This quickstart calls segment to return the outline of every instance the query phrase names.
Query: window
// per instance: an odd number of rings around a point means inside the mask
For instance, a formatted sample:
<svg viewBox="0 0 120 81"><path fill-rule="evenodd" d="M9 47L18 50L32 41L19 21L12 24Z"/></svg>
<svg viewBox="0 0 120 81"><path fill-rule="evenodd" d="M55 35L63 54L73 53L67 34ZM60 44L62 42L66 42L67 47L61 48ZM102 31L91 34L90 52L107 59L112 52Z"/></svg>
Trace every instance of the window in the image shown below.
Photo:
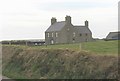
<svg viewBox="0 0 120 81"><path fill-rule="evenodd" d="M53 38L53 34L52 32L52 36Z"/></svg>
<svg viewBox="0 0 120 81"><path fill-rule="evenodd" d="M75 43L75 38L73 38L73 43Z"/></svg>
<svg viewBox="0 0 120 81"><path fill-rule="evenodd" d="M80 35L81 36L82 36L81 32Z"/></svg>
<svg viewBox="0 0 120 81"><path fill-rule="evenodd" d="M58 33L56 31L56 37L58 37Z"/></svg>
<svg viewBox="0 0 120 81"><path fill-rule="evenodd" d="M67 28L67 32L68 31L71 29Z"/></svg>
<svg viewBox="0 0 120 81"><path fill-rule="evenodd" d="M56 40L56 45L58 43Z"/></svg>
<svg viewBox="0 0 120 81"><path fill-rule="evenodd" d="M47 33L48 38L49 37L49 33Z"/></svg>
<svg viewBox="0 0 120 81"><path fill-rule="evenodd" d="M75 37L75 32L73 32L73 37Z"/></svg>
<svg viewBox="0 0 120 81"><path fill-rule="evenodd" d="M36 42L34 45L38 45Z"/></svg>
<svg viewBox="0 0 120 81"><path fill-rule="evenodd" d="M86 37L88 35L86 32Z"/></svg>

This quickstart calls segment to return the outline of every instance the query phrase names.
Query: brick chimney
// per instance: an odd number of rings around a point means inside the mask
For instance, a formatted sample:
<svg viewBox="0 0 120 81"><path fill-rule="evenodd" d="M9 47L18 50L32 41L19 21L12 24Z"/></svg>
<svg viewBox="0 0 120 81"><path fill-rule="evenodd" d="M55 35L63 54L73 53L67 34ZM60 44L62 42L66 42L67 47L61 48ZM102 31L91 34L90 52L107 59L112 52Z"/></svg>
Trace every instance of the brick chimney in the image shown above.
<svg viewBox="0 0 120 81"><path fill-rule="evenodd" d="M51 21L51 25L52 25L57 22L57 19L54 17L52 17Z"/></svg>
<svg viewBox="0 0 120 81"><path fill-rule="evenodd" d="M70 16L66 16L65 19L66 23L71 24L71 17Z"/></svg>
<svg viewBox="0 0 120 81"><path fill-rule="evenodd" d="M85 24L85 26L88 27L89 25L89 23L86 19Z"/></svg>

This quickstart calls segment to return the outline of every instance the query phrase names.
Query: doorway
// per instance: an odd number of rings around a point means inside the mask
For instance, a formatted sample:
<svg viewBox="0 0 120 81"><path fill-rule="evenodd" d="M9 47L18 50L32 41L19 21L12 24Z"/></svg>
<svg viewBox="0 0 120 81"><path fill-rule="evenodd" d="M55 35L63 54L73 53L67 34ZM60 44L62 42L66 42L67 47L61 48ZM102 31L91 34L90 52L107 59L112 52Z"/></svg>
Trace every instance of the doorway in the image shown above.
<svg viewBox="0 0 120 81"><path fill-rule="evenodd" d="M54 42L55 41L51 40L51 44L54 44Z"/></svg>

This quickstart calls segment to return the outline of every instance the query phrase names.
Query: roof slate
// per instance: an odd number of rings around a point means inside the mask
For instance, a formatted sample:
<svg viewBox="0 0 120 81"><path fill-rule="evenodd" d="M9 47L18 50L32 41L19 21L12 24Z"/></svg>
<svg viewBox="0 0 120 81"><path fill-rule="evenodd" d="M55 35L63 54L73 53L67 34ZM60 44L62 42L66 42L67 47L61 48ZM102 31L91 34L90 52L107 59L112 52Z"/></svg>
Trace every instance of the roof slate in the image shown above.
<svg viewBox="0 0 120 81"><path fill-rule="evenodd" d="M66 22L65 21L60 21L62 22L57 22L50 26L45 32L49 32L60 31L64 26L65 28ZM77 31L78 31L82 33L91 33L90 29L88 27L84 26L73 26L76 32Z"/></svg>
<svg viewBox="0 0 120 81"><path fill-rule="evenodd" d="M63 22L57 22L50 26L46 31L46 32L59 31L64 27L66 23L64 22L66 21L61 21Z"/></svg>
<svg viewBox="0 0 120 81"><path fill-rule="evenodd" d="M85 26L74 26L75 30L75 31L79 31L81 33L91 33L91 32L89 28Z"/></svg>
<svg viewBox="0 0 120 81"><path fill-rule="evenodd" d="M120 32L111 32L107 35L106 39L113 39L114 37L118 37L119 34L120 36Z"/></svg>

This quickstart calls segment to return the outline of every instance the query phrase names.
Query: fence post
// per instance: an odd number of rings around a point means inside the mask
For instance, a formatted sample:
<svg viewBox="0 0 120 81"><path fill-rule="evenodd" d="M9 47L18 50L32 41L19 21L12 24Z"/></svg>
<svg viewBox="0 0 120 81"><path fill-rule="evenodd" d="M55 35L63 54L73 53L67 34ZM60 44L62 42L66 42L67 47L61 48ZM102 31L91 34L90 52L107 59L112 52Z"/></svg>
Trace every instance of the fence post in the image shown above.
<svg viewBox="0 0 120 81"><path fill-rule="evenodd" d="M26 46L28 46L28 42L26 40Z"/></svg>
<svg viewBox="0 0 120 81"><path fill-rule="evenodd" d="M82 46L80 42L79 46L80 52L82 50Z"/></svg>
<svg viewBox="0 0 120 81"><path fill-rule="evenodd" d="M11 45L11 41L9 41L9 45Z"/></svg>

